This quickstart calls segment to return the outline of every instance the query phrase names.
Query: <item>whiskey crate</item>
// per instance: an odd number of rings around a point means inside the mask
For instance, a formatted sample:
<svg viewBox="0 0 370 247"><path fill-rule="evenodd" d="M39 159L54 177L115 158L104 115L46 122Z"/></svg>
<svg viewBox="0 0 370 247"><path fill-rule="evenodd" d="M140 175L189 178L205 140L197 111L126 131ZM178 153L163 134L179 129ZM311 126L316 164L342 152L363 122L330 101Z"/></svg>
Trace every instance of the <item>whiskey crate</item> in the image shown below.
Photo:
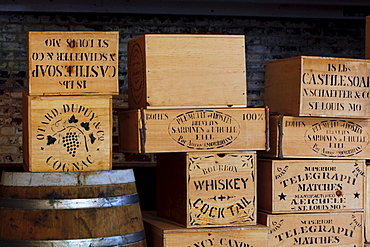
<svg viewBox="0 0 370 247"><path fill-rule="evenodd" d="M124 152L145 153L204 151L227 151L264 150L268 149L267 132L267 124L268 108L232 108L230 109L143 109L129 110L119 113L119 150Z"/></svg>
<svg viewBox="0 0 370 247"><path fill-rule="evenodd" d="M83 31L61 32L28 32L28 69L29 95L74 95L97 94L118 94L118 58L119 32L87 32Z"/></svg>
<svg viewBox="0 0 370 247"><path fill-rule="evenodd" d="M290 246L346 246L359 247L364 245L363 230L363 213L359 212L343 213L299 214L272 214L262 213L258 212L258 222L269 227L269 246L283 247Z"/></svg>
<svg viewBox="0 0 370 247"><path fill-rule="evenodd" d="M33 172L74 171L101 170L109 170L112 166L112 107L111 96L30 96L25 93L23 93L23 147L25 170Z"/></svg>
<svg viewBox="0 0 370 247"><path fill-rule="evenodd" d="M269 152L261 152L260 155L267 157L290 158L346 159L368 159L370 155L369 134L370 132L369 119L324 118L320 117L297 117L278 115L270 115L270 121L269 125L270 133L270 148Z"/></svg>
<svg viewBox="0 0 370 247"><path fill-rule="evenodd" d="M200 35L156 34L148 34L128 41L128 91L129 105L130 109L147 108L162 108L177 107L192 108L200 106L204 108L211 107L220 107L241 106L246 107L247 102L246 87L246 73L245 42L244 35Z"/></svg>
<svg viewBox="0 0 370 247"><path fill-rule="evenodd" d="M271 112L275 112L283 115L300 116L346 117L347 118L366 118L370 117L370 60L326 57L299 56L290 58L266 62L265 103L270 108Z"/></svg>
<svg viewBox="0 0 370 247"><path fill-rule="evenodd" d="M157 154L157 212L159 216L178 223L188 228L212 227L250 225L256 225L256 195L255 172L256 152L235 152L227 153L205 152L195 152L193 153L163 153Z"/></svg>
<svg viewBox="0 0 370 247"><path fill-rule="evenodd" d="M229 227L205 228L184 228L172 222L156 216L154 212L143 211L143 218L148 246L153 247L178 247L201 246L214 246L218 247L225 246L232 246L249 247L253 246L264 247L268 247L268 229L266 226L259 224L251 226Z"/></svg>
<svg viewBox="0 0 370 247"><path fill-rule="evenodd" d="M257 199L258 210L273 213L297 213L359 211L364 211L365 203L365 160L281 160L259 159L257 169L257 187L258 195Z"/></svg>

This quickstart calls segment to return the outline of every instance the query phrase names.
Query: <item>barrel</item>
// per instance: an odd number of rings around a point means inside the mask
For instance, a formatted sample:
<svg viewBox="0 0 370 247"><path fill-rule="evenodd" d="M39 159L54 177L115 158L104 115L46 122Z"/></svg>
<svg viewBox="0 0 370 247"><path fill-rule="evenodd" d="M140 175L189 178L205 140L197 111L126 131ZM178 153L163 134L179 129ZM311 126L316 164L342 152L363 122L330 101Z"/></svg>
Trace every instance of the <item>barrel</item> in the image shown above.
<svg viewBox="0 0 370 247"><path fill-rule="evenodd" d="M38 173L22 172L3 172L0 187L0 246L25 247L30 246L34 247L65 246L81 247L120 246L145 247L146 243L143 223L135 181L132 169L119 170L70 172L59 173L55 172Z"/></svg>

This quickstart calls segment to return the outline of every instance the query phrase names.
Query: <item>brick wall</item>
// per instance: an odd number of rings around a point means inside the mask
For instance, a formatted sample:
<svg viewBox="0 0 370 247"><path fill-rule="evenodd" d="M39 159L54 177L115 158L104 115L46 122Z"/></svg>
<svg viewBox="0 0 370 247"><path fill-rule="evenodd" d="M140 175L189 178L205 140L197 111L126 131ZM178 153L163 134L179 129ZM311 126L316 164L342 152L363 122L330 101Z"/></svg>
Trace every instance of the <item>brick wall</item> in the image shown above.
<svg viewBox="0 0 370 247"><path fill-rule="evenodd" d="M27 88L27 42L26 37L27 31L120 31L119 70L120 96L115 97L114 104L115 112L127 107L127 65L126 44L128 40L147 33L180 33L203 34L243 34L246 38L247 76L248 90L248 106L263 106L264 74L266 61L301 55L329 56L355 58L364 58L365 50L365 18L361 20L296 19L284 18L213 17L207 16L168 16L109 14L74 14L16 13L0 13L0 163L14 164L22 162L22 126L21 93L23 89ZM127 157L115 151L114 156L114 163L120 163L126 160L139 161L150 161L151 157L131 155ZM117 131L115 127L113 136L117 137Z"/></svg>

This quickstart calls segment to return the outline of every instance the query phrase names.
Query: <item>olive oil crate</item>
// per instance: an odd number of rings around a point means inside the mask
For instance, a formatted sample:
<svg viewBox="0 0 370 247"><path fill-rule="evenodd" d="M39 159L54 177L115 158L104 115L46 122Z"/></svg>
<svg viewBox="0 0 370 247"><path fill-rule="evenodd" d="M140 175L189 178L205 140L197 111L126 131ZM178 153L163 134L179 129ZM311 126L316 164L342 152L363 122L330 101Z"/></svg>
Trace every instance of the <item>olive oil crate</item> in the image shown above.
<svg viewBox="0 0 370 247"><path fill-rule="evenodd" d="M121 152L146 153L175 152L206 151L246 151L264 150L268 149L267 132L268 134L268 122L266 119L268 112L268 108L228 108L208 109L141 109L127 110L119 113L119 147Z"/></svg>
<svg viewBox="0 0 370 247"><path fill-rule="evenodd" d="M112 168L112 96L108 95L104 96L31 96L24 92L23 97L23 144L24 160L25 170L33 172L74 171L101 170L108 170Z"/></svg>
<svg viewBox="0 0 370 247"><path fill-rule="evenodd" d="M118 60L119 32L95 32L87 31L48 32L28 32L28 74L29 86L28 91L29 95L77 95L108 94L113 95L118 94Z"/></svg>
<svg viewBox="0 0 370 247"><path fill-rule="evenodd" d="M155 247L177 247L200 246L234 246L247 247L251 246L266 247L268 246L268 229L266 226L259 224L251 226L218 227L214 228L185 228L165 219L156 216L155 212L151 212L143 211L143 218L148 246Z"/></svg>
<svg viewBox="0 0 370 247"><path fill-rule="evenodd" d="M148 34L128 41L128 93L129 105L130 109L149 108L192 108L196 107L211 108L238 106L246 107L247 102L246 77L245 42L244 35L207 35L163 34Z"/></svg>
<svg viewBox="0 0 370 247"><path fill-rule="evenodd" d="M270 214L259 212L258 215L258 222L269 227L269 246L283 247L290 246L347 246L360 247L364 246L363 229L363 212L332 213L298 214Z"/></svg>
<svg viewBox="0 0 370 247"><path fill-rule="evenodd" d="M270 108L272 112L286 115L297 116L311 116L334 117L357 118L370 118L370 60L362 59L339 58L329 57L300 56L296 57L266 62L265 103Z"/></svg>
<svg viewBox="0 0 370 247"><path fill-rule="evenodd" d="M332 212L355 211L364 211L365 205L365 160L297 160L287 159L281 160L259 159L257 167L257 199L258 210L273 213L315 213Z"/></svg>
<svg viewBox="0 0 370 247"><path fill-rule="evenodd" d="M328 118L320 117L296 117L280 115L270 115L270 121L269 125L270 133L270 150L267 152L260 152L259 155L266 157L289 158L306 158L329 159L368 159L370 155L369 135L370 131L369 119Z"/></svg>
<svg viewBox="0 0 370 247"><path fill-rule="evenodd" d="M256 152L229 152L225 153L207 152L190 152L188 153L161 153L157 154L157 210L158 216L168 219L188 228L214 227L231 226L256 225L256 183L255 179L256 163Z"/></svg>

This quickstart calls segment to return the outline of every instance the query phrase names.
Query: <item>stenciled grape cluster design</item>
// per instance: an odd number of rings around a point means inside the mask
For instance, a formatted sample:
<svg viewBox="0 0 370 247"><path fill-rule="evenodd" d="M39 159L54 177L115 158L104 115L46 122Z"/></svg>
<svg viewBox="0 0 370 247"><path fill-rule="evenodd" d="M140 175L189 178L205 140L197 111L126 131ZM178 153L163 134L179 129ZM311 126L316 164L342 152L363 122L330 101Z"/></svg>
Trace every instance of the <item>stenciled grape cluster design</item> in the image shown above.
<svg viewBox="0 0 370 247"><path fill-rule="evenodd" d="M79 120L73 114L69 119L62 124L62 127L57 130L54 135L47 136L47 145L51 145L56 143L57 139L58 133L64 133L61 135L59 135L61 144L66 148L67 153L73 157L75 157L78 149L84 144L86 151L89 151L88 144L89 143L93 145L97 138L94 135L94 133L87 134L90 129L90 122L83 122L79 123Z"/></svg>

